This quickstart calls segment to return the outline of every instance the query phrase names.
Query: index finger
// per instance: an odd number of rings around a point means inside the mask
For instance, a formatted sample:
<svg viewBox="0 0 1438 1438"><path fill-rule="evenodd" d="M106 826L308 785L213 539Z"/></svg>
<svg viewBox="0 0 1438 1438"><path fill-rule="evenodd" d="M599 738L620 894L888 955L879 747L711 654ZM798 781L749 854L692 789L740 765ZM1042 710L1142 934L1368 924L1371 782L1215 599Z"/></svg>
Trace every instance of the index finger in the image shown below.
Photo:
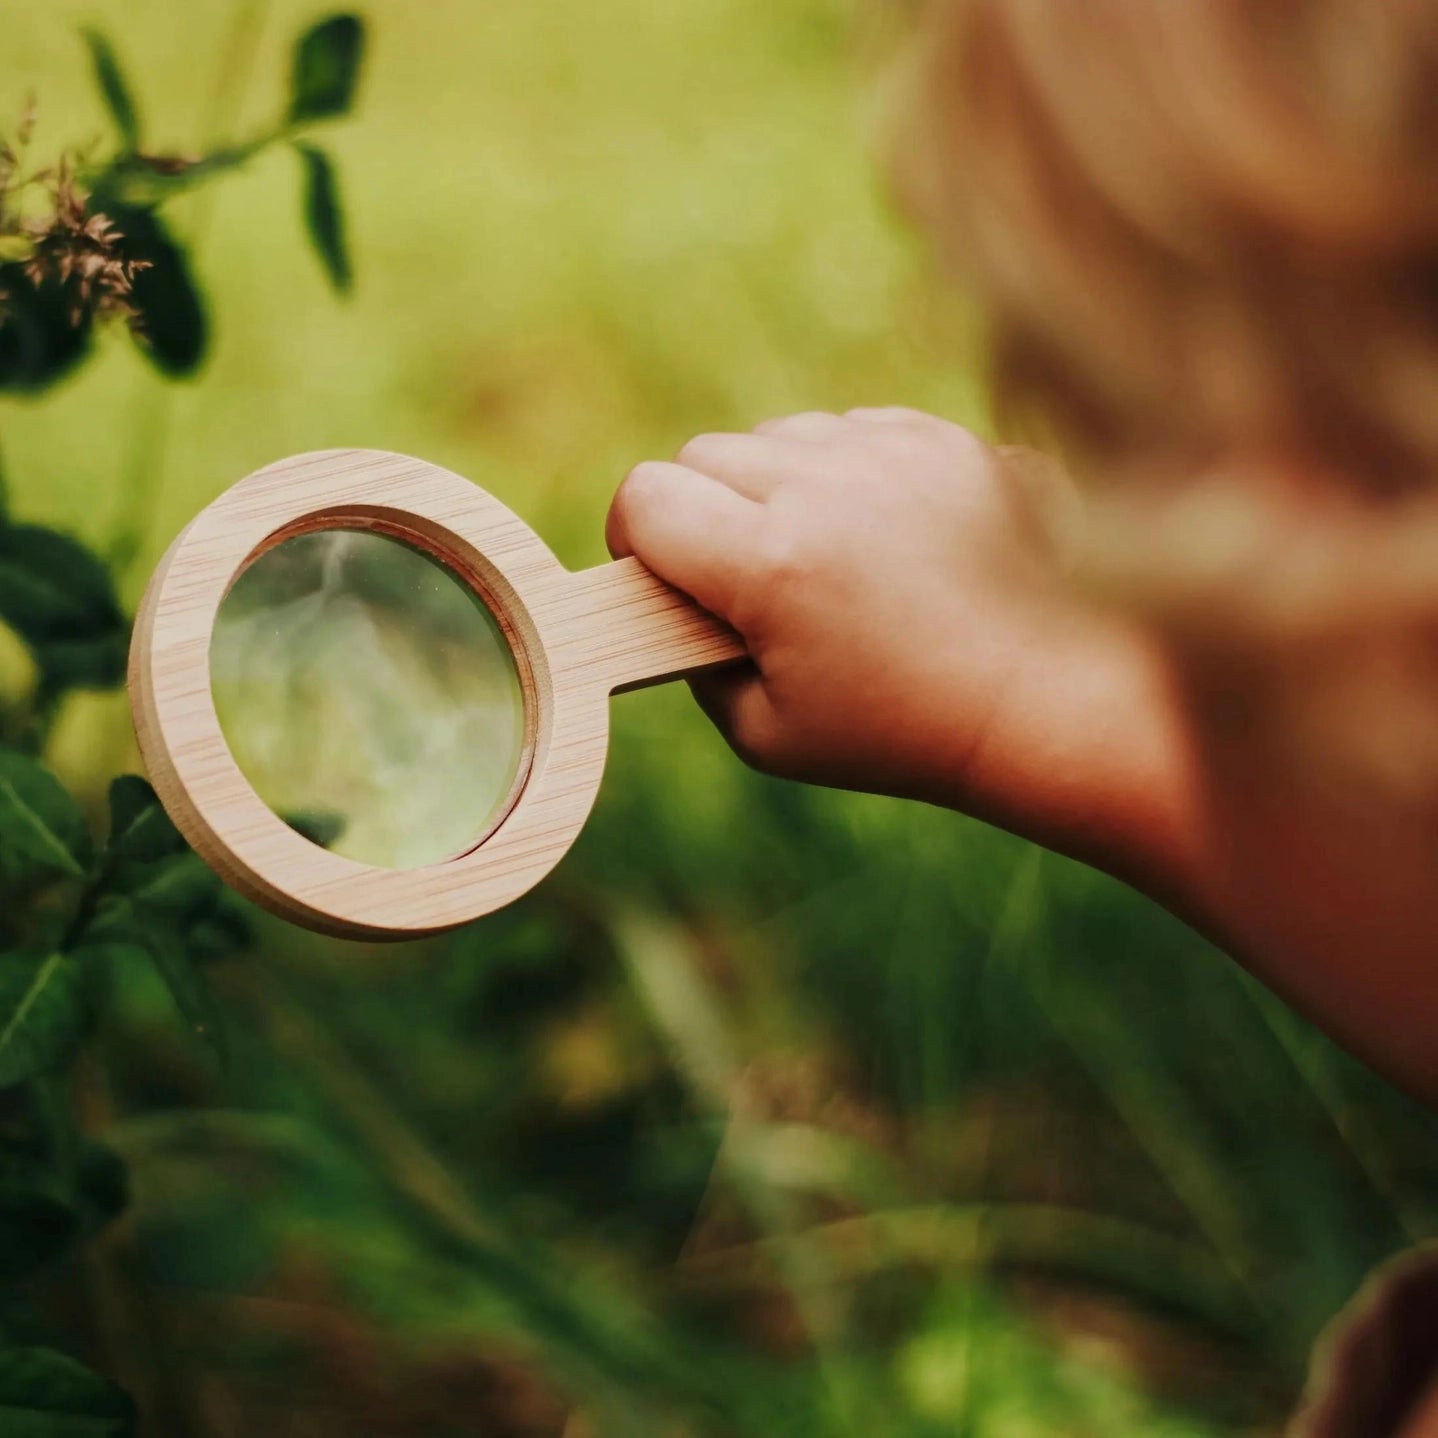
<svg viewBox="0 0 1438 1438"><path fill-rule="evenodd" d="M623 482L613 501L606 524L606 541L615 558L633 555L664 580L692 596L702 607L729 621L737 585L754 550L762 507L719 481L680 464L655 461L638 465Z"/></svg>

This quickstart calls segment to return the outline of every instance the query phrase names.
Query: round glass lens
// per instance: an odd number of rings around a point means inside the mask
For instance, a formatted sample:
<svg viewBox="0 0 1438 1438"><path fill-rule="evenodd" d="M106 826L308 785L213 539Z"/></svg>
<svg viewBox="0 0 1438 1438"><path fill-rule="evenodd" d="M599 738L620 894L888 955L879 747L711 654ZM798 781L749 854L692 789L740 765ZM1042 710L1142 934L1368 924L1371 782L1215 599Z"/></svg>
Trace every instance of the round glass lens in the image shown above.
<svg viewBox="0 0 1438 1438"><path fill-rule="evenodd" d="M514 655L494 616L470 588L428 555L398 540L368 531L335 529L295 536L266 551L244 570L221 605L210 649L212 691L221 728L240 769L265 803L292 828L337 854L380 868L413 868L448 859L477 845L509 803L525 752L524 699Z"/></svg>

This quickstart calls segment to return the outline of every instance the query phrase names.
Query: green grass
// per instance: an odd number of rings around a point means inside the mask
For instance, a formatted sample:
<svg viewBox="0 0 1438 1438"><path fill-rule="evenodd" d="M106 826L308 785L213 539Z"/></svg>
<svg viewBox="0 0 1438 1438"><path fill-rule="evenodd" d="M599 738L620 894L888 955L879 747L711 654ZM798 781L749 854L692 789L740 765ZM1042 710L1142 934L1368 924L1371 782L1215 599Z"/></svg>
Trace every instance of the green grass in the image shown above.
<svg viewBox="0 0 1438 1438"><path fill-rule="evenodd" d="M1374 1261L1433 1228L1438 1156L1431 1122L1342 1057L1176 924L1110 883L948 814L880 800L804 791L744 772L677 688L619 699L607 787L578 849L532 900L437 945L382 953L270 929L254 962L216 976L236 1033L233 1076L208 1076L142 974L125 986L126 1024L109 1043L107 1110L138 1175L137 1211L93 1290L98 1361L169 1417L163 1432L317 1434L556 1433L570 1404L600 1433L1154 1438L1272 1431L1299 1383L1309 1342ZM357 119L334 128L358 274L353 299L336 302L301 239L294 157L271 156L182 216L212 296L217 346L197 383L164 388L114 336L102 361L54 397L0 408L0 438L15 510L106 543L144 521L128 593L191 513L248 470L295 450L361 444L422 454L489 486L543 532L566 564L599 563L604 507L626 468L703 430L740 427L788 410L899 402L978 422L984 410L959 327L940 323L919 250L890 213L866 139L881 26L828 0L391 0L366 6L374 43ZM133 73L153 144L183 148L221 128L255 126L280 107L288 39L317 12L295 3L50 0L5 14L0 112L39 92L42 151L103 129L75 29L98 18ZM55 762L91 793L132 757L119 705L85 701L60 725Z"/></svg>

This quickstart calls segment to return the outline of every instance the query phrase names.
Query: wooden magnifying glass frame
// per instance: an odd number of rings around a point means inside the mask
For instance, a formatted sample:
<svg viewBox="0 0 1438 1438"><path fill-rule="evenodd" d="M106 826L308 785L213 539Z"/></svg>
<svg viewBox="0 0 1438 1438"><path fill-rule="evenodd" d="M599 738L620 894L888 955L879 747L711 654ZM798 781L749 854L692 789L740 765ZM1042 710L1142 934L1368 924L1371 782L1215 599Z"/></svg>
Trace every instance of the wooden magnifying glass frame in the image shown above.
<svg viewBox="0 0 1438 1438"><path fill-rule="evenodd" d="M549 874L579 834L599 789L606 758L610 695L740 659L744 646L729 628L630 558L575 573L564 568L534 531L503 504L458 474L414 458L379 451L334 450L286 458L241 480L200 513L175 540L151 579L136 619L128 685L137 735L148 773L167 811L196 852L233 888L288 920L322 932L364 940L413 938L454 928L512 902ZM323 528L380 532L425 552L481 598L510 642L526 709L524 751L508 802L475 846L448 860L411 869L379 868L344 858L307 840L268 808L239 769L222 732L211 691L210 646L220 606L237 578L260 555L289 537Z"/></svg>

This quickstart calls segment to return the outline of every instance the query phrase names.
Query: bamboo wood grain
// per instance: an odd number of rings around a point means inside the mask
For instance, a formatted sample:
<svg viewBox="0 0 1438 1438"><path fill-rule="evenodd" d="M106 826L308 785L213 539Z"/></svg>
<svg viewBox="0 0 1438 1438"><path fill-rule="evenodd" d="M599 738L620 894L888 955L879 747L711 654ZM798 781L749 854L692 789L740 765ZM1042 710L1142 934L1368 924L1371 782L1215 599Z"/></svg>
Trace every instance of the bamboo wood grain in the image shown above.
<svg viewBox="0 0 1438 1438"><path fill-rule="evenodd" d="M454 927L512 902L547 875L576 839L597 794L607 752L609 695L742 658L742 644L732 631L630 558L574 574L563 567L537 535L504 505L462 477L421 460L375 450L332 450L297 456L261 469L222 494L179 535L152 577L137 617L128 678L137 737L151 778L168 812L196 851L234 888L282 916L320 931L356 938L409 938ZM526 747L509 805L477 847L448 861L408 870L377 869L328 852L294 832L261 801L233 760L220 728L210 686L209 643L221 603L237 577L257 556L292 535L323 528L363 528L400 538L431 553L482 596L510 640L524 693Z"/></svg>

